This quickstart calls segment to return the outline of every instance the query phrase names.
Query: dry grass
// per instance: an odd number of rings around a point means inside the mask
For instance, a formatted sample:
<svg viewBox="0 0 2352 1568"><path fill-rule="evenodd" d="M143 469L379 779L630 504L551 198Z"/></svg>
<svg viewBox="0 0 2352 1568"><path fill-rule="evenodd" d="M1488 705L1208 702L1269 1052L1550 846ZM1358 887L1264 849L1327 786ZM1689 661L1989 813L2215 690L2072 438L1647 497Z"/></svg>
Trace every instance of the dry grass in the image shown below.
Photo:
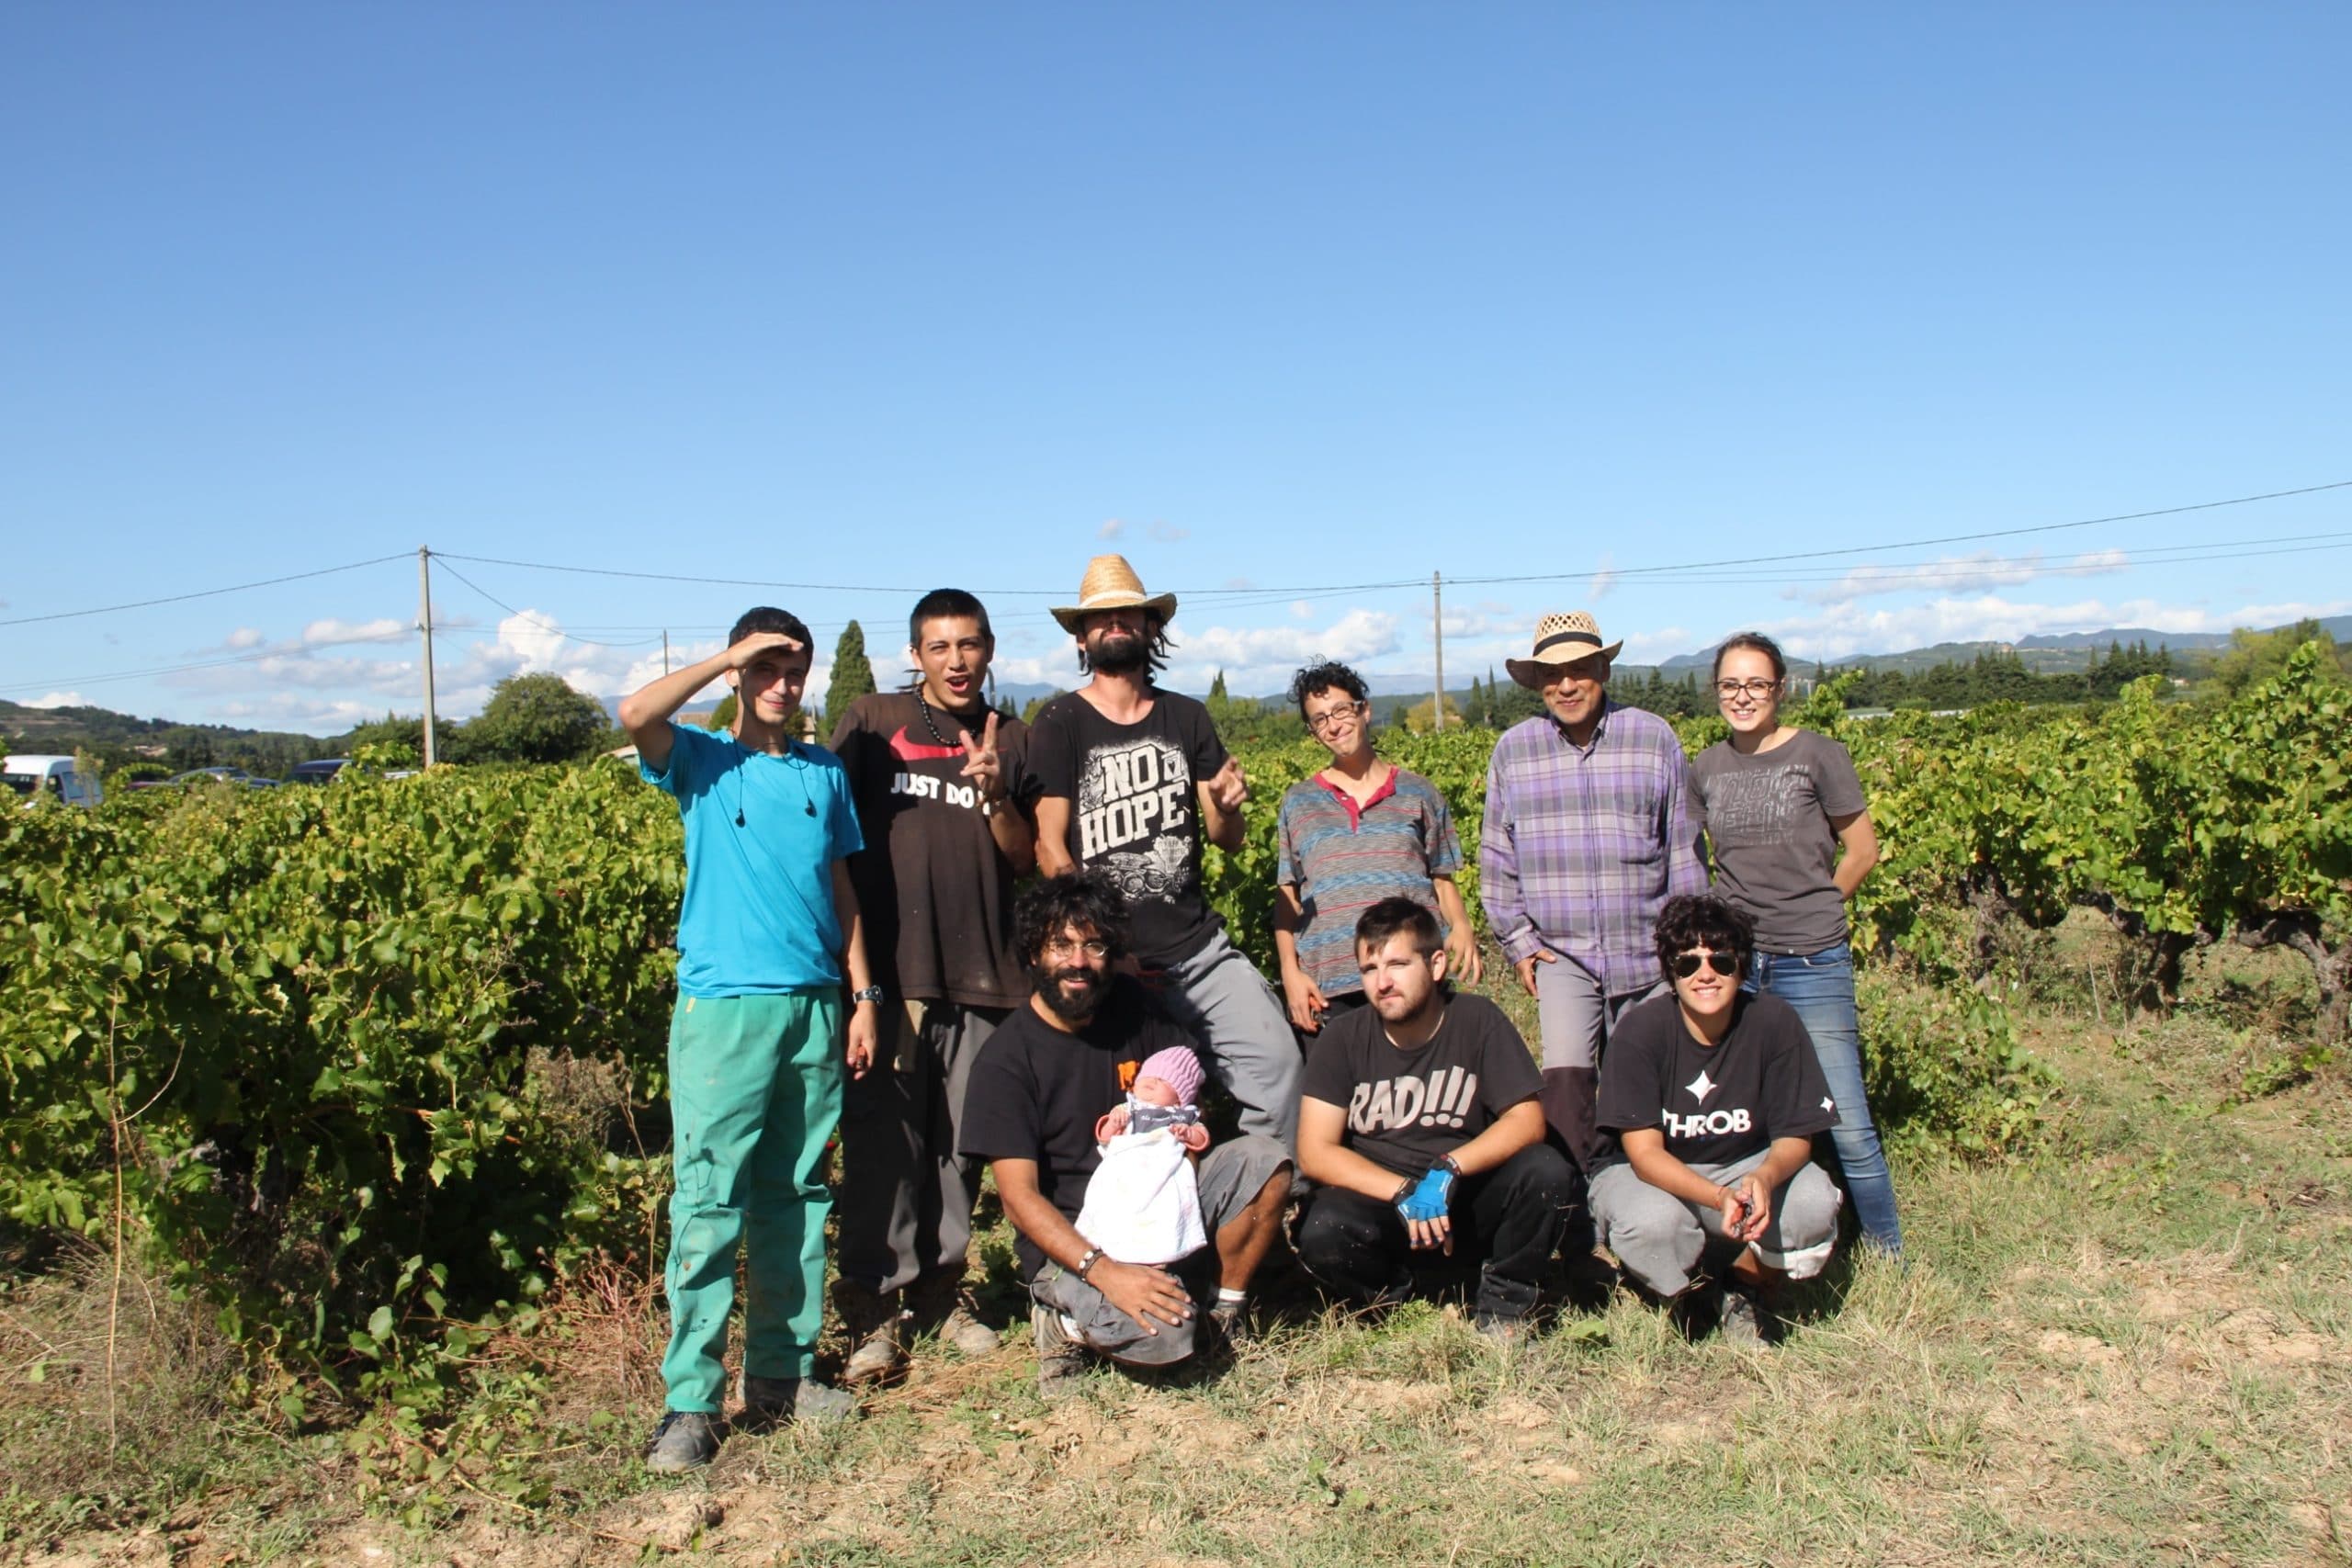
<svg viewBox="0 0 2352 1568"><path fill-rule="evenodd" d="M90 1262L0 1298L8 1506L0 1512L0 1562L628 1562L678 1556L741 1563L2352 1563L2352 1117L2341 1080L2324 1076L2254 1102L2234 1094L2237 1022L2194 1012L2116 1032L2067 1010L2030 1017L2028 1035L2070 1085L2044 1156L2002 1168L1929 1161L1900 1168L1913 1266L1847 1261L1793 1302L1786 1342L1760 1357L1681 1338L1657 1314L1621 1293L1512 1358L1499 1357L1448 1311L1419 1304L1375 1324L1318 1310L1300 1292L1258 1348L1206 1375L1145 1383L1102 1371L1068 1404L1041 1405L1023 1344L972 1362L933 1352L847 1430L737 1434L707 1474L656 1482L632 1461L658 1408L659 1307L646 1283L611 1270L571 1280L542 1334L499 1346L481 1406L521 1444L546 1495L520 1505L489 1495L506 1460L481 1454L442 1481L377 1478L331 1438L293 1444L240 1428L215 1441L220 1362L184 1312L141 1299L136 1366L157 1415L110 1459L95 1433L92 1331L105 1278ZM173 1471L174 1431L194 1427L210 1462ZM165 1456L143 1489L123 1453ZM23 1381L32 1357L54 1371L41 1384Z"/></svg>

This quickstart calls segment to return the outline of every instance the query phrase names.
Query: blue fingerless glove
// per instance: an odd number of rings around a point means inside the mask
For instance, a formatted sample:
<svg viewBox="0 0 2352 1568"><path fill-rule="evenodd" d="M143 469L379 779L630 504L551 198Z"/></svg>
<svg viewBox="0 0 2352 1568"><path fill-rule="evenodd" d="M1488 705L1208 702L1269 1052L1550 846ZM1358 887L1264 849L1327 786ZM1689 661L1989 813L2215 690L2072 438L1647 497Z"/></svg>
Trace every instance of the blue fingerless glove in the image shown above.
<svg viewBox="0 0 2352 1568"><path fill-rule="evenodd" d="M1456 1179L1455 1173L1443 1164L1430 1168L1419 1183L1395 1202L1398 1213L1408 1222L1429 1222L1447 1215L1451 1191Z"/></svg>

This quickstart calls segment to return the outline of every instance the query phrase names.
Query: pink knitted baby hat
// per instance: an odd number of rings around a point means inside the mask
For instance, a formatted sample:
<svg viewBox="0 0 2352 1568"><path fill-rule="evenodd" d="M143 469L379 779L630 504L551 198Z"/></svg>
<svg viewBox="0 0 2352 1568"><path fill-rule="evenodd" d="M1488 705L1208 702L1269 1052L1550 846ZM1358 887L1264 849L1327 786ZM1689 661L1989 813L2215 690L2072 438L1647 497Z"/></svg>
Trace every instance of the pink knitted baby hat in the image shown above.
<svg viewBox="0 0 2352 1568"><path fill-rule="evenodd" d="M1203 1070L1193 1050L1180 1046L1162 1049L1145 1060L1138 1068L1137 1078L1148 1077L1159 1078L1173 1089L1181 1104L1193 1104L1203 1078Z"/></svg>

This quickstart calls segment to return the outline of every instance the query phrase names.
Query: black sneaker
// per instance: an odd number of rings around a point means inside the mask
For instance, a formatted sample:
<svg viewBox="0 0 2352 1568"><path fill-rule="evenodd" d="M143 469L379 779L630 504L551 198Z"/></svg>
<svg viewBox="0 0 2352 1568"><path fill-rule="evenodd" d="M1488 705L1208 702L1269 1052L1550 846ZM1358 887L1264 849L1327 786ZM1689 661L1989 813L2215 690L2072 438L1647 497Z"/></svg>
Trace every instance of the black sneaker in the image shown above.
<svg viewBox="0 0 2352 1568"><path fill-rule="evenodd" d="M643 1458L647 1469L657 1472L680 1472L709 1464L720 1449L716 1418L705 1413L666 1411L646 1448Z"/></svg>

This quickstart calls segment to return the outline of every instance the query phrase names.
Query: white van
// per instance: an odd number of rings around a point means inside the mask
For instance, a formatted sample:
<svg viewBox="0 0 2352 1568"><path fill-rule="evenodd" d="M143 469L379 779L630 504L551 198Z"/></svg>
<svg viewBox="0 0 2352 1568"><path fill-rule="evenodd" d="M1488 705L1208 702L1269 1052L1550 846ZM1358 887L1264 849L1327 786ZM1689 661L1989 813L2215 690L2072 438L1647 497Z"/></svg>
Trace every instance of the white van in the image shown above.
<svg viewBox="0 0 2352 1568"><path fill-rule="evenodd" d="M103 785L95 773L78 771L74 757L40 754L9 754L0 761L0 784L28 804L38 795L46 795L72 806L95 807L103 799Z"/></svg>

